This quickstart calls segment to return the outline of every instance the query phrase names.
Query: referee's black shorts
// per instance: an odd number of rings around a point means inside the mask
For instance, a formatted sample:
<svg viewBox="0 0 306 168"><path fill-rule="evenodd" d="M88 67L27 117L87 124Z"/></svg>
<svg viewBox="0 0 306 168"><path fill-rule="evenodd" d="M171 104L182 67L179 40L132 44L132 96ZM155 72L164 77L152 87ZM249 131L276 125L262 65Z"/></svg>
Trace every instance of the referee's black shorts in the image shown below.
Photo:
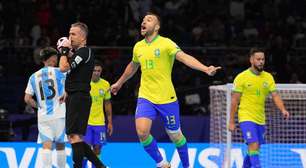
<svg viewBox="0 0 306 168"><path fill-rule="evenodd" d="M89 93L79 92L74 92L72 93L68 93L68 96L66 100L66 133L67 135L74 134L85 135L88 123L89 113L90 115L91 101L91 97Z"/></svg>

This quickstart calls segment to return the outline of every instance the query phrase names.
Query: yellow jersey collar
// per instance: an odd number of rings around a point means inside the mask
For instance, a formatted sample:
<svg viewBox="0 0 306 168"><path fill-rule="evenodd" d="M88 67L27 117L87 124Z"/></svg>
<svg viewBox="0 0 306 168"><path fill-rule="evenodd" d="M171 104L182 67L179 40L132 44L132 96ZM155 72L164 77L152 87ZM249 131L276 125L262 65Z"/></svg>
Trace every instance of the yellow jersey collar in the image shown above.
<svg viewBox="0 0 306 168"><path fill-rule="evenodd" d="M146 44L150 45L151 44L155 41L157 40L160 35L156 35L151 42L148 42L145 37L145 39L144 39Z"/></svg>
<svg viewBox="0 0 306 168"><path fill-rule="evenodd" d="M260 76L261 74L261 72L258 73L260 74L255 74L257 73L253 72L251 68L249 68L249 72L254 75L256 76Z"/></svg>

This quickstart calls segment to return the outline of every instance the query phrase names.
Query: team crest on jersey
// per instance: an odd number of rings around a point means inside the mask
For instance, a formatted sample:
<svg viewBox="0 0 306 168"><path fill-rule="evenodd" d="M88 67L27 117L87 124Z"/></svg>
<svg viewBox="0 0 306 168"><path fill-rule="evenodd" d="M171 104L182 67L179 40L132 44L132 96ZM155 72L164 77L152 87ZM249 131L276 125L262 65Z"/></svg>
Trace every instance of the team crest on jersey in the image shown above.
<svg viewBox="0 0 306 168"><path fill-rule="evenodd" d="M264 88L268 88L268 82L263 82L263 86Z"/></svg>
<svg viewBox="0 0 306 168"><path fill-rule="evenodd" d="M103 89L99 89L99 95L103 96L104 94L104 90Z"/></svg>
<svg viewBox="0 0 306 168"><path fill-rule="evenodd" d="M160 57L160 49L155 49L154 51L154 55L157 57Z"/></svg>

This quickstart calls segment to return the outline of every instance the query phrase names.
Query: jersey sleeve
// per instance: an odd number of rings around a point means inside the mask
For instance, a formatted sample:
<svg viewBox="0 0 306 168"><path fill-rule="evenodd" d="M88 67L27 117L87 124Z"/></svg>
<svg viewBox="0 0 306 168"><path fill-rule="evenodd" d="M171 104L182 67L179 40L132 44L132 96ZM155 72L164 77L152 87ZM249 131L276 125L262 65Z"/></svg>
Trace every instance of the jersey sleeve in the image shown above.
<svg viewBox="0 0 306 168"><path fill-rule="evenodd" d="M81 48L74 53L71 60L70 61L70 65L71 69L73 69L77 68L80 64L88 62L89 59L90 61L91 53L92 55L91 50L92 49L88 48L82 47L84 48Z"/></svg>
<svg viewBox="0 0 306 168"><path fill-rule="evenodd" d="M276 84L274 79L272 75L270 74L269 73L270 77L269 80L270 78L269 87L269 92L275 92L276 90Z"/></svg>
<svg viewBox="0 0 306 168"><path fill-rule="evenodd" d="M238 75L234 80L233 87L232 91L235 92L242 93L243 91L243 87L244 89L243 85L243 81L245 80L243 80L241 75Z"/></svg>
<svg viewBox="0 0 306 168"><path fill-rule="evenodd" d="M67 72L64 72L66 73L61 72L59 68L56 68L55 71L56 75L56 79L64 88L65 84L65 83Z"/></svg>
<svg viewBox="0 0 306 168"><path fill-rule="evenodd" d="M170 39L168 39L167 44L168 54L171 56L175 56L177 52L181 51L180 47L174 42Z"/></svg>
<svg viewBox="0 0 306 168"><path fill-rule="evenodd" d="M31 84L31 81L34 82L33 80L33 76L31 76L28 81L27 86L25 90L26 95L27 94L34 95L34 91L33 84Z"/></svg>
<svg viewBox="0 0 306 168"><path fill-rule="evenodd" d="M140 63L139 62L137 51L137 44L136 44L133 49L133 56L132 61L136 63Z"/></svg>
<svg viewBox="0 0 306 168"><path fill-rule="evenodd" d="M107 87L105 95L104 100L110 100L111 99L110 86L110 85L107 81Z"/></svg>

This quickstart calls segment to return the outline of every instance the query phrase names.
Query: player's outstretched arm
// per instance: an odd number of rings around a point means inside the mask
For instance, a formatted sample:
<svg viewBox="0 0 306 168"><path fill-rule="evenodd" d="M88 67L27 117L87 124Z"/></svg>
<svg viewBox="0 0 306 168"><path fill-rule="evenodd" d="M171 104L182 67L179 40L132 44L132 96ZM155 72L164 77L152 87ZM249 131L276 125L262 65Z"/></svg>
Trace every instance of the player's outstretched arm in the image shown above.
<svg viewBox="0 0 306 168"><path fill-rule="evenodd" d="M275 104L281 112L285 119L288 119L289 117L289 112L287 111L281 98L277 92L272 92L272 98Z"/></svg>
<svg viewBox="0 0 306 168"><path fill-rule="evenodd" d="M233 92L231 98L230 119L228 128L230 131L234 131L235 129L235 115L237 111L239 102L240 101L241 93L234 92L234 94Z"/></svg>
<svg viewBox="0 0 306 168"><path fill-rule="evenodd" d="M187 54L182 51L179 51L176 55L176 59L189 67L193 69L195 69L206 73L210 76L214 76L217 71L218 70L222 68L219 65L218 67L212 66L206 66L200 62L195 58L192 56Z"/></svg>
<svg viewBox="0 0 306 168"><path fill-rule="evenodd" d="M117 93L125 82L129 79L135 74L139 67L139 63L134 63L136 62L131 61L127 66L124 72L119 79L115 84L111 85L111 91L115 96Z"/></svg>

